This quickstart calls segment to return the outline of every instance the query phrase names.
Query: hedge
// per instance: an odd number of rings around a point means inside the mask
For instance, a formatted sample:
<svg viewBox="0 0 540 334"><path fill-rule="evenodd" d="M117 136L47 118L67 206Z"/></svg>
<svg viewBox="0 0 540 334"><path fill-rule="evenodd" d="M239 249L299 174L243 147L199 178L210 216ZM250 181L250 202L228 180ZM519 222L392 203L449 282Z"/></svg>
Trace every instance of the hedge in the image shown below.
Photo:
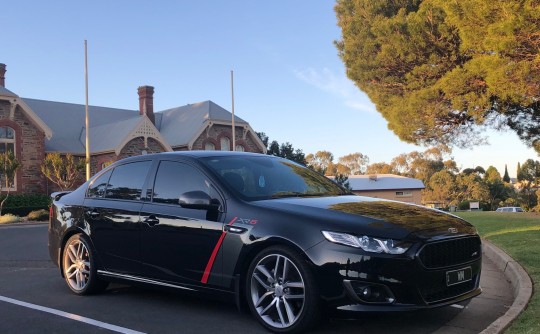
<svg viewBox="0 0 540 334"><path fill-rule="evenodd" d="M3 206L2 214L10 213L22 217L27 215L32 211L43 209L48 210L51 204L50 196L41 194L10 194ZM5 194L0 195L0 201L4 200Z"/></svg>

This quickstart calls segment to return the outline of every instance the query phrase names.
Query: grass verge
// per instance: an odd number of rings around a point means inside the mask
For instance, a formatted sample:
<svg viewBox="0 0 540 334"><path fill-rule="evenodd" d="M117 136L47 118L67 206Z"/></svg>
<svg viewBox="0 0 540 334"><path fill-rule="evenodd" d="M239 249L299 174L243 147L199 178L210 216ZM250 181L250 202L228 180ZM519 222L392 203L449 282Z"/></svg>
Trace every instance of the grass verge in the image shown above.
<svg viewBox="0 0 540 334"><path fill-rule="evenodd" d="M459 212L457 215L467 220L477 228L481 236L491 241L517 261L526 269L533 281L533 287L538 287L540 283L540 213L510 213L488 212ZM528 334L536 333L540 333L540 294L534 289L533 295L529 304L525 310L511 325L505 332L507 334L524 333Z"/></svg>

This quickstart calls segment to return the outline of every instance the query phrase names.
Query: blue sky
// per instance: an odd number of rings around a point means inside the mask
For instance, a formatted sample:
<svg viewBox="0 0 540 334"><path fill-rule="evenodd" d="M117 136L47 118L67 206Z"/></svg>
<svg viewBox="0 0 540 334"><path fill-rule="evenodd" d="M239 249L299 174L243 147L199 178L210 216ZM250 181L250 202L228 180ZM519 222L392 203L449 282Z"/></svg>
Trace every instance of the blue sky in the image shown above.
<svg viewBox="0 0 540 334"><path fill-rule="evenodd" d="M371 162L388 162L399 154L426 148L403 143L387 128L387 124L368 99L345 75L345 69L332 42L340 36L333 8L334 1L285 0L267 1L124 1L31 1L20 0L3 2L0 13L0 62L7 65L6 88L23 97L84 104L84 39L88 40L89 74L89 100L92 105L132 109L138 109L137 86L150 85L155 87L154 103L156 111L202 101L211 100L231 111L230 71L234 70L235 113L249 122L255 130L265 132L273 141L290 142L306 154L322 150L331 151L336 158L354 152L361 152L369 156ZM453 155L460 168L494 165L502 174L506 163L513 178L517 164L529 158L538 159L538 155L519 141L514 134L490 132L488 138L490 145L475 147L471 150L454 149Z"/></svg>

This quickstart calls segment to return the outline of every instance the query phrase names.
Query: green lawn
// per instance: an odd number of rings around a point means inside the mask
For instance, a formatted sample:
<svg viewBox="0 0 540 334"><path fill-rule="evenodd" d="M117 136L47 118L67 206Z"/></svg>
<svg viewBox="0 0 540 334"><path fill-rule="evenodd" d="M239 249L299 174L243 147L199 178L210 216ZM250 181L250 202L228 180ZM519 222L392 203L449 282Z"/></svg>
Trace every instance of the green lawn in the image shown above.
<svg viewBox="0 0 540 334"><path fill-rule="evenodd" d="M523 266L531 277L535 287L540 286L540 213L510 213L488 212L458 212L457 215L465 219L474 225L478 230L481 236L489 240L502 249ZM524 313L519 316L505 333L540 333L540 293L535 291L531 300Z"/></svg>

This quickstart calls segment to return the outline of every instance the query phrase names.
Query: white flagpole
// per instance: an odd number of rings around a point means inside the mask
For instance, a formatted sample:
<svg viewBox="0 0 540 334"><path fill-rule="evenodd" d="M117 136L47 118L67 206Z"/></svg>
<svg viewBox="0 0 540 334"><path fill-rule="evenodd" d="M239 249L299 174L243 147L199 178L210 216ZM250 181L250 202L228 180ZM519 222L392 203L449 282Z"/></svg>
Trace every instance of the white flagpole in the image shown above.
<svg viewBox="0 0 540 334"><path fill-rule="evenodd" d="M88 102L88 75L87 52L87 40L84 41L85 49L85 94L86 98L85 111L85 116L86 138L86 143L85 147L86 153L86 180L89 180L90 176L90 161L89 138L89 125Z"/></svg>
<svg viewBox="0 0 540 334"><path fill-rule="evenodd" d="M236 151L236 147L235 130L235 126L234 107L234 91L233 76L233 72L231 69L231 86L232 106L232 151Z"/></svg>

